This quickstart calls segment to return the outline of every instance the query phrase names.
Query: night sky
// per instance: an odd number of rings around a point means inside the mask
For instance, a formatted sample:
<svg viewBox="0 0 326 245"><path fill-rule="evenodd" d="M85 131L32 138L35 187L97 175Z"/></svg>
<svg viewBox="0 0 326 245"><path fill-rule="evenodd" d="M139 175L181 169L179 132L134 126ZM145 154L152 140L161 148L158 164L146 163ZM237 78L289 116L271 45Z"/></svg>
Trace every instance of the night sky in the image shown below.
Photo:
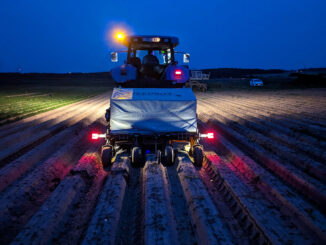
<svg viewBox="0 0 326 245"><path fill-rule="evenodd" d="M109 62L109 51L116 48L108 36L111 30L116 27L123 27L135 34L150 34L173 35L180 37L179 50L189 52L191 56L190 68L214 68L223 67L246 68L272 68L295 69L303 67L326 67L326 0L320 0L187 0L167 0L163 1L147 0L141 1L123 0L107 1L99 0L1 0L0 7L0 72L60 72L87 72L108 71L115 65Z"/></svg>

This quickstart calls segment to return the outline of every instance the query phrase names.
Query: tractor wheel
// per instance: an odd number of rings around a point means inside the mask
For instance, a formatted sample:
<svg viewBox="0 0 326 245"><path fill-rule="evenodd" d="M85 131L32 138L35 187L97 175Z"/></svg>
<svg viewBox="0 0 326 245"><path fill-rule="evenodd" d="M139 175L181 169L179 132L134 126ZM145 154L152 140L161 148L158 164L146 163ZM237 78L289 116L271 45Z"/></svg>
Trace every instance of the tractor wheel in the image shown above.
<svg viewBox="0 0 326 245"><path fill-rule="evenodd" d="M101 154L101 158L103 167L107 167L111 165L112 157L113 153L112 148L112 146L108 145L103 145L105 146L102 146Z"/></svg>
<svg viewBox="0 0 326 245"><path fill-rule="evenodd" d="M165 147L164 156L166 165L170 166L173 165L174 159L174 150L172 146L167 146Z"/></svg>
<svg viewBox="0 0 326 245"><path fill-rule="evenodd" d="M137 167L138 167L142 164L142 160L143 156L142 155L142 151L140 147L133 147L132 149L131 156L132 164Z"/></svg>
<svg viewBox="0 0 326 245"><path fill-rule="evenodd" d="M193 151L194 165L198 167L201 167L203 163L204 159L204 154L203 147L199 145L197 145L193 147Z"/></svg>

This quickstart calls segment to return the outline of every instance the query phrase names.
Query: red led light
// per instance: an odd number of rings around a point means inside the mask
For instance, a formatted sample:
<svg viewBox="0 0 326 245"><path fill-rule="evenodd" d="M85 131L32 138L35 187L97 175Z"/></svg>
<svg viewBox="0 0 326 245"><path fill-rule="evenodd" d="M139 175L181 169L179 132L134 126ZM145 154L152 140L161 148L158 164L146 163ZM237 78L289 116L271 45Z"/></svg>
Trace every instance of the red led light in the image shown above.
<svg viewBox="0 0 326 245"><path fill-rule="evenodd" d="M214 139L215 137L214 138L214 133L213 132L209 132L208 134L207 132L207 138L210 139Z"/></svg>
<svg viewBox="0 0 326 245"><path fill-rule="evenodd" d="M92 140L98 140L99 138L99 134L97 133L92 133Z"/></svg>
<svg viewBox="0 0 326 245"><path fill-rule="evenodd" d="M182 71L180 70L175 70L175 75L176 79L180 79L182 74Z"/></svg>
<svg viewBox="0 0 326 245"><path fill-rule="evenodd" d="M211 139L209 140L214 139L215 139L215 133L213 132L209 132L205 134L199 134L199 137L202 138Z"/></svg>

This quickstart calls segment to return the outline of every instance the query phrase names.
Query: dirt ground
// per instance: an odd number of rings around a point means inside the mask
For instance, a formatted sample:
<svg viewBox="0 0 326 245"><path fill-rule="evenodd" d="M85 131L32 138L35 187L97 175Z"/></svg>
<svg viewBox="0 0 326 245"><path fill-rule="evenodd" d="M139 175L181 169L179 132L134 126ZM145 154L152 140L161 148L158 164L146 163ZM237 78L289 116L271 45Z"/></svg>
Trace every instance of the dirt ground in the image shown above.
<svg viewBox="0 0 326 245"><path fill-rule="evenodd" d="M110 92L34 116L0 127L0 243L5 244L101 244L105 243L116 244L326 244L326 89L278 90L237 90L197 93L198 126L202 132L215 131L215 140L204 142L206 158L203 167L195 167L186 151L176 151L174 166L165 166L153 155L147 155L141 168L131 166L129 154L123 151L118 152L112 167L103 169L99 155L103 141L91 142L89 136L91 132L101 132L105 130L104 112L109 105Z"/></svg>

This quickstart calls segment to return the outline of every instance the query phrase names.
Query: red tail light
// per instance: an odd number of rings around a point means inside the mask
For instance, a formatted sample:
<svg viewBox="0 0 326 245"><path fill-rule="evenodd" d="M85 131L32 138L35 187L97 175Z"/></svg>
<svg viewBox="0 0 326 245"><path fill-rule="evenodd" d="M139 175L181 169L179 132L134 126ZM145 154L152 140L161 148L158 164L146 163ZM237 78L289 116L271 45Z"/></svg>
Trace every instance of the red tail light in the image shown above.
<svg viewBox="0 0 326 245"><path fill-rule="evenodd" d="M214 132L209 132L205 134L199 134L200 139L201 138L214 139L215 137L215 136Z"/></svg>
<svg viewBox="0 0 326 245"><path fill-rule="evenodd" d="M207 132L207 138L210 139L214 139L215 137L213 132L209 132L208 134Z"/></svg>
<svg viewBox="0 0 326 245"><path fill-rule="evenodd" d="M177 79L181 79L182 73L182 71L180 70L175 70L175 78Z"/></svg>
<svg viewBox="0 0 326 245"><path fill-rule="evenodd" d="M91 139L95 141L100 139L101 138L106 138L106 134L92 133L91 135Z"/></svg>
<svg viewBox="0 0 326 245"><path fill-rule="evenodd" d="M99 134L97 133L92 133L92 140L98 140L99 138Z"/></svg>

